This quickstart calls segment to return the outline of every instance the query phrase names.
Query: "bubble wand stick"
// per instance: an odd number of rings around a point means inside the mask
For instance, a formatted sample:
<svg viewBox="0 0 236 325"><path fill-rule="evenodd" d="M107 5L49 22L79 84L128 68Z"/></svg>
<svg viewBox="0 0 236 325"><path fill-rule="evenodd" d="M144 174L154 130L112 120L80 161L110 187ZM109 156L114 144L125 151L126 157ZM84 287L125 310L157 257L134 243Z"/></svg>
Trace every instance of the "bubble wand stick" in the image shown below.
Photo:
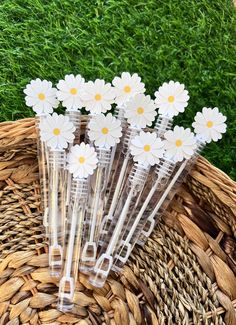
<svg viewBox="0 0 236 325"><path fill-rule="evenodd" d="M123 133L127 127L127 123L124 114L126 103L137 94L141 94L145 92L145 84L141 82L141 77L136 73L132 74L132 75L128 72L122 72L120 77L116 76L113 80L112 83L114 87L115 95L115 100L116 106L114 110L114 116L118 118L121 122L122 129ZM112 155L109 170L109 177L110 179L112 169L114 166L114 171L118 167L120 159L122 145L121 143L112 148ZM116 186L115 177L115 172L114 172L113 176L111 180L108 185L107 191L106 202L113 194Z"/></svg>
<svg viewBox="0 0 236 325"><path fill-rule="evenodd" d="M159 137L158 139L155 133L145 132L141 131L140 135L136 136L132 141L131 148L131 153L133 156L135 163L132 169L127 182L125 186L118 204L115 213L110 232L109 241L107 245L104 244L102 248L102 252L98 259L94 268L94 274L90 276L89 281L94 285L100 287L104 284L112 266L114 255L120 238L125 229L125 227L129 219L129 212L132 205L137 203L138 199L147 179L150 167L159 162L159 159L163 157L164 151L164 145Z"/></svg>
<svg viewBox="0 0 236 325"><path fill-rule="evenodd" d="M81 98L81 92L82 94L85 82L84 78L80 75L75 75L71 74L65 76L64 80L60 80L57 85L58 90L56 94L58 99L58 100L62 102L62 106L66 108L65 115L69 117L69 119L73 124L75 128L75 138L73 143L68 145L68 153L72 146L80 143L81 116L80 110L83 106L83 102ZM68 173L67 178L67 187L66 204L68 207L70 200L70 193L72 177L70 173Z"/></svg>
<svg viewBox="0 0 236 325"><path fill-rule="evenodd" d="M65 219L66 210L65 205L66 193L65 189L66 177L65 169L66 165L66 152L65 150L68 146L68 144L73 142L75 129L67 116L55 114L54 112L52 116L48 116L39 124L41 138L47 145L50 149L49 154L49 260L50 272L52 276L59 277L61 273L63 254L62 248L64 243Z"/></svg>
<svg viewBox="0 0 236 325"><path fill-rule="evenodd" d="M56 89L52 87L52 83L50 81L44 80L43 81L38 78L35 80L31 80L30 84L28 84L24 90L24 92L26 95L25 100L27 106L31 107L36 114L35 123L36 132L37 136L37 153L39 169L39 176L41 191L41 203L43 214L43 224L45 228L46 236L48 236L48 159L49 151L44 141L41 140L39 128L39 124L51 113L53 113L53 109L58 107L59 102L56 98Z"/></svg>
<svg viewBox="0 0 236 325"><path fill-rule="evenodd" d="M66 234L66 241L64 250L65 254L65 261L63 269L63 275L59 285L58 309L64 312L70 311L73 307L73 300L75 289L75 284L77 280L82 240L82 230L88 197L90 185L90 178L97 166L98 161L96 152L95 152L94 148L83 142L79 145L73 146L68 156L68 169L73 176L71 190L71 198L68 213L68 218Z"/></svg>
<svg viewBox="0 0 236 325"><path fill-rule="evenodd" d="M110 113L106 116L102 114L94 116L90 119L88 126L88 136L91 142L95 146L98 157L98 167L92 178L92 186L91 195L88 203L88 207L86 215L86 222L83 235L84 241L84 245L81 257L80 270L84 272L89 272L93 267L96 259L97 251L97 245L101 220L103 215L105 199L106 189L108 182L109 171L112 149L120 140L121 134L121 122L114 117Z"/></svg>

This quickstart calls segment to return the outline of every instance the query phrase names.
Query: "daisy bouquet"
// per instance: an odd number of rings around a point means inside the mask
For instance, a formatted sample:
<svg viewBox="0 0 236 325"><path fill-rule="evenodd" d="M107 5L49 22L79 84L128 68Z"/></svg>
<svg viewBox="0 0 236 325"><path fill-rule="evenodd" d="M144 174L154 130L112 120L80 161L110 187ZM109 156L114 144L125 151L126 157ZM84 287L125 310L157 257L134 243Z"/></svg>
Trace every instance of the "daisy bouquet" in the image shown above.
<svg viewBox="0 0 236 325"><path fill-rule="evenodd" d="M63 258L63 250L65 229L66 209L66 174L65 170L66 164L66 149L69 143L72 143L74 139L74 134L75 128L67 116L57 114L56 112L51 115L49 115L39 123L41 140L45 142L49 149L49 199L48 203L49 209L49 263L51 276L60 277Z"/></svg>
<svg viewBox="0 0 236 325"><path fill-rule="evenodd" d="M71 75L66 75L64 79L59 81L57 85L57 91L56 95L58 100L62 103L62 106L66 108L65 114L68 116L70 121L74 124L75 130L74 134L75 138L73 143L69 144L68 153L73 144L79 144L80 140L81 120L81 110L83 106L83 101L81 97L83 90L85 82L84 78L80 75L76 75L70 74ZM70 199L71 179L71 175L69 172L67 178L67 193L66 204L68 207Z"/></svg>
<svg viewBox="0 0 236 325"><path fill-rule="evenodd" d="M83 142L79 145L72 146L67 159L68 163L67 167L72 176L72 180L70 192L70 202L68 210L67 222L65 234L64 257L64 263L61 280L59 286L58 305L58 309L64 312L71 310L73 306L73 300L75 288L75 284L77 280L79 263L81 253L82 237L82 230L86 208L90 191L90 177L96 169L98 163L97 154L94 148Z"/></svg>
<svg viewBox="0 0 236 325"><path fill-rule="evenodd" d="M110 114L109 112L107 116L103 114L92 116L88 124L88 136L90 141L95 146L98 158L98 167L91 179L91 188L86 215L83 234L83 246L81 258L80 269L84 272L88 272L93 268L97 254L97 248L100 225L104 212L105 195L108 182L110 164L112 157L112 149L120 140L122 133L121 122Z"/></svg>
<svg viewBox="0 0 236 325"><path fill-rule="evenodd" d="M222 138L222 134L226 132L226 123L225 125L226 117L221 113L220 113L217 107L213 108L208 108L204 107L202 111L197 113L194 119L195 119L192 125L194 128L196 143L193 148L184 149L185 143L189 140L185 137L180 139L182 142L178 149L173 150L173 143L178 140L168 131L165 135L166 140L165 140L169 158L179 155L180 150L183 151L179 158L182 158L178 164L167 186L160 196L152 212L147 216L145 225L139 238L139 244L144 244L147 239L150 235L157 221L157 217L161 215L167 207L170 202L173 198L178 188L182 183L193 166L204 147L212 141L216 142ZM190 160L185 154L191 155ZM194 153L190 152L190 150L194 149Z"/></svg>
<svg viewBox="0 0 236 325"><path fill-rule="evenodd" d="M138 94L131 99L126 105L124 113L124 117L126 118L129 125L126 131L122 140L122 148L120 158L119 158L122 163L116 171L116 175L114 177L116 184L115 190L110 204L109 200L106 207L107 215L103 218L101 230L101 234L99 242L102 245L104 238L107 234L108 226L112 221L117 204L124 185L127 178L128 172L132 165L130 147L132 139L144 128L148 125L150 126L154 120L156 115L156 107L153 101L149 95Z"/></svg>
<svg viewBox="0 0 236 325"><path fill-rule="evenodd" d="M129 220L132 207L136 206L140 197L140 193L143 189L149 173L150 167L158 163L160 158L162 158L164 153L164 145L160 138L159 139L155 133L146 132L141 131L140 135L135 136L131 143L130 149L135 163L132 168L126 183L125 184L115 210L111 225L108 231L108 235L101 248L101 251L94 268L93 273L90 277L90 282L96 286L103 286L110 271L113 264L114 256L120 239ZM130 252L130 248L128 245L127 250L127 256Z"/></svg>
<svg viewBox="0 0 236 325"><path fill-rule="evenodd" d="M38 78L35 80L31 80L24 90L25 95L25 101L27 106L31 107L36 114L35 123L36 132L37 136L37 143L39 172L39 176L41 189L41 203L43 214L43 224L46 231L46 235L48 235L48 166L48 151L46 143L42 141L39 135L39 125L47 116L53 112L53 109L58 107L59 102L56 97L56 89L52 87L52 82L45 80L41 80Z"/></svg>

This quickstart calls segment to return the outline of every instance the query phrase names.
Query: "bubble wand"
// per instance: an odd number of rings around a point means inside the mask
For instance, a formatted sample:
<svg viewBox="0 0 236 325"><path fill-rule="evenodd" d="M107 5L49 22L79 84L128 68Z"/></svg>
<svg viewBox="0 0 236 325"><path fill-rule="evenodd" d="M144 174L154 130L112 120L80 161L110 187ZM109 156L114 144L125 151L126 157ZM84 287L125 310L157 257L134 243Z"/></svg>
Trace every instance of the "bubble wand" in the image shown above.
<svg viewBox="0 0 236 325"><path fill-rule="evenodd" d="M165 189L177 163L185 159L190 159L193 154L196 147L196 141L193 133L189 129L185 129L176 125L173 131L169 130L164 134L164 138L168 138L169 142L165 141L165 146L166 152L160 163L156 166L154 171L156 178L149 192L141 194L146 196L144 202L134 210L128 224L127 229L119 243L119 247L115 259L113 270L119 271L122 269L139 237L142 226L145 222L144 214L150 203L154 196L158 192L163 192Z"/></svg>
<svg viewBox="0 0 236 325"><path fill-rule="evenodd" d="M130 149L130 145L133 138L144 128L148 125L151 125L157 113L156 113L155 109L156 107L153 100L148 96L150 95L138 94L127 103L124 115L127 120L129 124L123 139L122 152L122 156L120 156L122 163L121 168L116 172L118 173L117 178L116 186L109 210L107 215L103 219L101 227L101 233L99 242L102 246L102 244L106 235L107 235L109 226L113 218L117 203L124 184L126 180L129 168L130 168L132 163Z"/></svg>
<svg viewBox="0 0 236 325"><path fill-rule="evenodd" d="M120 198L113 218L111 229L109 232L109 242L103 245L101 254L98 258L95 266L93 275L91 275L89 281L94 285L100 287L104 284L112 266L114 255L116 251L119 239L124 231L129 219L129 213L132 206L136 204L139 199L140 195L139 195L143 188L147 179L149 173L150 167L159 162L159 159L163 157L164 151L164 145L159 137L157 137L155 133L145 132L141 131L139 135L134 138L131 143L131 153L135 162Z"/></svg>
<svg viewBox="0 0 236 325"><path fill-rule="evenodd" d="M53 109L58 107L59 102L56 98L56 89L52 87L52 82L45 80L41 80L38 78L35 80L31 80L30 84L28 84L24 90L24 92L26 95L25 100L27 106L31 107L36 114L35 122L35 126L37 137L37 153L39 169L39 176L41 192L41 203L43 214L43 224L45 228L46 236L48 236L48 150L45 142L41 140L39 129L39 124L51 113L53 113Z"/></svg>
<svg viewBox="0 0 236 325"><path fill-rule="evenodd" d="M68 144L73 142L75 129L67 116L55 114L54 112L52 116L48 116L39 124L41 138L47 145L50 149L49 154L49 260L50 272L52 276L59 277L61 272L63 254L62 250L64 238L66 207L65 209L66 189L65 187L66 183L66 175L65 171L66 163L66 152L65 150L68 146Z"/></svg>
<svg viewBox="0 0 236 325"><path fill-rule="evenodd" d="M204 107L202 111L197 113L195 117L195 122L193 123L194 131L196 135L197 146L191 159L190 160L184 159L176 171L168 186L160 198L152 213L148 216L147 221L145 227L142 231L142 237L140 237L140 243L143 244L151 233L156 223L157 216L159 216L168 205L168 204L175 194L178 187L177 188L176 184L180 185L184 181L185 177L191 169L194 164L205 146L212 141L216 142L222 138L222 134L226 132L226 123L225 125L226 117L221 113L220 113L217 107L213 108L208 108ZM171 148L171 140L166 137L166 141Z"/></svg>
<svg viewBox="0 0 236 325"><path fill-rule="evenodd" d="M68 156L68 169L73 176L71 186L70 203L68 211L68 218L66 234L66 240L64 252L65 252L65 260L62 274L63 274L59 284L58 307L59 310L66 312L73 308L73 300L75 289L75 284L77 280L80 255L81 251L82 237L82 229L88 198L90 183L90 176L93 174L98 162L96 153L94 148L83 142L79 145L73 146Z"/></svg>
<svg viewBox="0 0 236 325"><path fill-rule="evenodd" d="M102 114L94 116L90 119L88 126L88 136L91 142L94 143L98 157L98 167L92 178L92 186L91 194L89 199L83 236L84 240L83 241L84 246L82 251L80 267L80 271L86 272L90 271L94 265L97 253L97 245L100 225L104 210L105 197L107 184L108 183L109 169L112 151L111 150L120 140L121 134L121 122L114 117L110 113L106 116Z"/></svg>
<svg viewBox="0 0 236 325"><path fill-rule="evenodd" d="M102 113L105 113L111 109L114 102L115 94L114 89L111 85L110 83L106 83L105 80L101 79L97 79L93 82L94 81L89 81L84 84L83 90L81 94L81 99L83 100L83 104L85 108L85 110L89 112L88 117L88 121L87 126L85 132L85 142L89 144L88 129L88 125L89 121L92 117Z"/></svg>
<svg viewBox="0 0 236 325"><path fill-rule="evenodd" d="M171 81L163 83L155 93L155 103L158 108L158 113L159 115L156 122L154 127L159 137L163 138L164 133L172 127L173 122L173 118L179 114L179 113L183 113L185 109L188 105L189 96L184 84L180 84L179 82L174 82L172 79Z"/></svg>
<svg viewBox="0 0 236 325"><path fill-rule="evenodd" d="M82 94L85 82L84 78L80 75L75 75L71 74L65 76L64 80L60 80L57 85L58 90L56 95L57 95L58 100L62 102L62 106L66 108L65 115L69 117L69 119L73 124L75 128L75 138L73 143L69 144L68 149L68 153L72 146L80 143L81 116L80 110L83 106L83 102L81 98L81 92ZM72 175L68 172L67 179L67 187L66 204L68 207L70 200L70 192L71 187Z"/></svg>
<svg viewBox="0 0 236 325"><path fill-rule="evenodd" d="M127 124L126 120L124 116L125 106L128 101L136 95L140 94L145 92L145 84L141 82L141 77L136 73L132 74L132 75L128 72L122 72L120 77L116 76L113 80L112 83L114 87L115 95L115 100L116 106L114 110L114 116L118 118L121 121L122 131L126 130ZM114 146L112 150L111 160L109 170L109 179L111 175L112 168L113 166L115 171L120 160L121 142L120 145ZM115 186L116 186L114 177L113 176L110 182L110 186L108 183L108 192L107 199L113 195ZM115 167L113 165L115 161Z"/></svg>

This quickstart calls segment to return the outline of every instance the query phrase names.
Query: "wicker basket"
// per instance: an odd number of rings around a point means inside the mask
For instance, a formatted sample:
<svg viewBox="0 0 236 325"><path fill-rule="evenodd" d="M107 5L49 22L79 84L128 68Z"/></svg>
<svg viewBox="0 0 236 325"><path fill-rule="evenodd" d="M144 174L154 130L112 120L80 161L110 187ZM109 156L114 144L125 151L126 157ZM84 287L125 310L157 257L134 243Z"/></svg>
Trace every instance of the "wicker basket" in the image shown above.
<svg viewBox="0 0 236 325"><path fill-rule="evenodd" d="M215 324L236 325L236 240L236 184L228 177L204 159L200 158L191 174L176 196L144 248L137 247L125 267L122 275L112 274L104 288L98 289L91 286L84 275L80 274L75 299L75 307L71 313L64 314L56 310L56 304L58 285L49 275L48 270L47 246L44 235L40 210L40 199L34 123L34 119L26 119L15 122L0 123L0 243L0 324L81 324L116 324L120 325L133 324Z"/></svg>

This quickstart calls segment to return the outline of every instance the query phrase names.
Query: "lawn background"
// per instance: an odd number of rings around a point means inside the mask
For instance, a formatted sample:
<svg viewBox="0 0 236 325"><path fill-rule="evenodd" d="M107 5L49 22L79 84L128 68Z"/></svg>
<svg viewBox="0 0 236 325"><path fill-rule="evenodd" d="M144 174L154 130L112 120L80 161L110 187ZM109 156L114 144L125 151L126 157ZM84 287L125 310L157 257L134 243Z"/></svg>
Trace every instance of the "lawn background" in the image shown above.
<svg viewBox="0 0 236 325"><path fill-rule="evenodd" d="M176 121L186 127L191 125L195 113L204 106L211 107L217 106L228 118L228 132L219 143L208 145L203 155L236 180L235 156L236 140L236 107L235 102L236 68L235 63L236 49L235 45L236 11L231 0L126 0L99 0L0 0L0 101L1 105L0 120L14 120L34 115L25 105L22 90L29 81L37 77L48 79L55 83L69 73L82 74L86 80L100 78L110 81L123 71L137 72L146 84L147 93L153 95L154 91L165 81L172 79L185 84L190 93L189 107Z"/></svg>

